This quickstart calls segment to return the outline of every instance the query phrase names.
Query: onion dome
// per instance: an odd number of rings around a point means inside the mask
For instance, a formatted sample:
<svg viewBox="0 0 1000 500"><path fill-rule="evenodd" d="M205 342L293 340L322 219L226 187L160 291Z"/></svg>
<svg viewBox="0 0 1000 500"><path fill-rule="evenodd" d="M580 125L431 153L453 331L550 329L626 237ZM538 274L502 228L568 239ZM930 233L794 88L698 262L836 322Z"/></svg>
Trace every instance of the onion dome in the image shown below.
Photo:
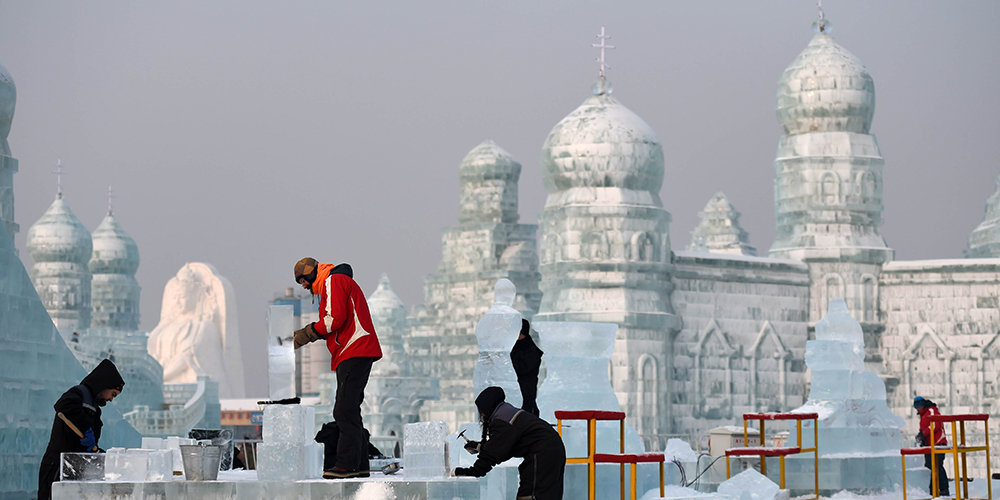
<svg viewBox="0 0 1000 500"><path fill-rule="evenodd" d="M869 134L875 107L875 90L873 80L861 61L836 42L830 34L830 22L821 19L814 24L815 35L807 46L786 69L779 80L776 95L777 116L787 135L818 131L839 131Z"/></svg>
<svg viewBox="0 0 1000 500"><path fill-rule="evenodd" d="M486 140L471 150L460 164L460 222L491 222L514 223L519 219L518 208L518 181L522 165L508 153L490 140Z"/></svg>
<svg viewBox="0 0 1000 500"><path fill-rule="evenodd" d="M30 255L35 263L46 262L70 262L86 266L91 257L93 246L90 232L86 228L74 214L60 194L43 215L29 230L27 236L27 247Z"/></svg>
<svg viewBox="0 0 1000 500"><path fill-rule="evenodd" d="M7 140L10 131L16 104L16 89L13 78L4 66L0 63L0 154L7 156L11 156L11 154Z"/></svg>
<svg viewBox="0 0 1000 500"><path fill-rule="evenodd" d="M401 310L405 317L405 307L399 296L392 291L389 278L384 272L379 281L377 289L368 298L369 309L372 317L378 316L382 318L392 317L395 312Z"/></svg>
<svg viewBox="0 0 1000 500"><path fill-rule="evenodd" d="M134 275L139 265L139 255L138 248L134 240L122 228L113 214L109 213L92 234L92 254L89 264L90 271L95 274L117 274Z"/></svg>
<svg viewBox="0 0 1000 500"><path fill-rule="evenodd" d="M662 146L653 129L641 118L610 95L610 85L602 78L599 85L595 85L594 95L554 126L542 148L541 161L544 184L549 194L573 188L618 188L649 191L658 194L663 181L664 161Z"/></svg>

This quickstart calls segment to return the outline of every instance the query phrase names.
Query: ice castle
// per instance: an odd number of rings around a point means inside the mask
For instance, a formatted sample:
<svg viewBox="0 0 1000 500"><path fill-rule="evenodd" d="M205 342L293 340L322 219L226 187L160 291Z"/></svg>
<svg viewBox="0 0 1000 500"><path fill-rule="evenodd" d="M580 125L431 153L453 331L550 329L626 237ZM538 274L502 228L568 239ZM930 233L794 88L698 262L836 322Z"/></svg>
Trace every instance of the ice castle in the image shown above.
<svg viewBox="0 0 1000 500"><path fill-rule="evenodd" d="M843 297L847 312L860 322L864 338L866 367L885 382L889 407L914 429L918 421L909 403L917 393L940 403L943 412L986 412L1000 416L992 401L1000 394L996 381L1000 373L1000 190L989 199L983 223L970 235L968 259L899 261L881 236L884 160L871 129L875 108L875 82L861 61L833 39L829 20L817 21L813 38L780 76L776 93L776 115L783 129L774 163L777 238L765 256L758 256L740 222L740 214L720 192L708 202L686 251L670 251L670 216L658 196L667 166L655 131L611 94L611 84L602 78L582 105L558 123L544 142L541 161L548 198L539 217L539 302L531 281L517 285L523 315L537 319L608 322L620 325L610 367L615 394L649 450L663 448L666 434L681 434L696 442L711 428L732 424L743 412L788 410L805 404L808 387L804 348L832 298ZM419 309L406 344L429 362L413 367L434 376L443 359L470 370L477 356L468 329L489 305L484 295L512 263L509 239L486 245L458 244L463 226L469 242L476 227L463 210L462 226L445 230L445 249L438 273L426 279L426 304ZM442 406L471 401L468 373L457 370L442 375ZM463 207L467 207L466 168L470 158L481 157L481 144L463 162ZM496 221L478 234L491 238L508 235ZM449 420L453 428L469 418L439 413L421 416ZM535 269L531 253L525 251L517 263L524 270ZM533 246L529 225L521 240ZM433 314L446 309L463 314Z"/></svg>

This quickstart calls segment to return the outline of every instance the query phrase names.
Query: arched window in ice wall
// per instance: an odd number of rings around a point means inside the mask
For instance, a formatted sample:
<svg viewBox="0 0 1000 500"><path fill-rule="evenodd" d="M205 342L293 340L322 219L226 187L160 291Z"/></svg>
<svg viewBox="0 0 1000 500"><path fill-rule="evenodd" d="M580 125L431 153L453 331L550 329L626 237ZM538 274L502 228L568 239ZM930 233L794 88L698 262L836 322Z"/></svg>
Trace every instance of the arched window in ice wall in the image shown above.
<svg viewBox="0 0 1000 500"><path fill-rule="evenodd" d="M867 274L862 276L861 281L862 317L862 321L867 322L872 322L876 320L876 313L878 305L878 289L877 280L874 275Z"/></svg>
<svg viewBox="0 0 1000 500"><path fill-rule="evenodd" d="M844 291L844 279L838 274L832 273L826 275L823 280L824 293L823 302L821 305L822 316L826 316L829 304L832 299L838 297L845 298Z"/></svg>
<svg viewBox="0 0 1000 500"><path fill-rule="evenodd" d="M824 172L821 178L821 192L823 203L830 205L834 205L839 203L840 191L840 182L839 178L835 172Z"/></svg>
<svg viewBox="0 0 1000 500"><path fill-rule="evenodd" d="M652 238L647 232L637 232L632 236L630 244L631 248L631 260L635 261L646 262L656 260L656 255L654 243Z"/></svg>
<svg viewBox="0 0 1000 500"><path fill-rule="evenodd" d="M655 443L651 440L656 439L656 432L658 393L657 370L656 359L647 354L643 354L638 361L639 389L639 403L638 407L639 417L637 421L638 427L637 432L643 437L647 447L651 445L661 446L666 443Z"/></svg>

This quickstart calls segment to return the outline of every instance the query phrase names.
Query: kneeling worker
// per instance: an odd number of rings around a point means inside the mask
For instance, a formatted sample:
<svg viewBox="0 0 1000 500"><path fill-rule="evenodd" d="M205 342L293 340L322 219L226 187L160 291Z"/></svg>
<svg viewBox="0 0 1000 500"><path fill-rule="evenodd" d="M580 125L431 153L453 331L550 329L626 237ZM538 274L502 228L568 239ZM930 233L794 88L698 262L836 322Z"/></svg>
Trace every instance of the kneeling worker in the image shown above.
<svg viewBox="0 0 1000 500"><path fill-rule="evenodd" d="M561 500L563 496L563 486L566 457L565 447L560 436L549 423L506 402L504 391L498 387L487 387L477 398L475 402L480 415L480 421L483 431L482 442L470 441L464 447L471 453L479 455L472 468L455 468L452 475L482 477L496 465L513 457L525 458L518 468L520 482L516 497L519 500Z"/></svg>

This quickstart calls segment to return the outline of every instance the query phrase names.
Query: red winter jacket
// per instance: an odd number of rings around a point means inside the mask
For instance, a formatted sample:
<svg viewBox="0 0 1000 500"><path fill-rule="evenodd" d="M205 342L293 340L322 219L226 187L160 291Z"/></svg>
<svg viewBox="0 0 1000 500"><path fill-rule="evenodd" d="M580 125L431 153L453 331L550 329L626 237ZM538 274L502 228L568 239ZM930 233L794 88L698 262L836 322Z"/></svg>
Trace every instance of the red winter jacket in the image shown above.
<svg viewBox="0 0 1000 500"><path fill-rule="evenodd" d="M320 297L319 320L312 324L318 334L326 339L328 349L332 355L331 368L335 372L340 363L347 359L358 357L371 357L377 360L383 356L372 321L366 299L361 289L353 279L353 269L347 264L331 265L333 264L319 263L316 280L312 283L312 292Z"/></svg>
<svg viewBox="0 0 1000 500"><path fill-rule="evenodd" d="M933 415L940 415L937 406L928 406L920 415L920 430L924 436L925 441L929 446L931 442L930 438L930 417ZM934 442L935 446L940 445L947 444L947 441L944 435L944 423L936 422L934 431L935 437Z"/></svg>

